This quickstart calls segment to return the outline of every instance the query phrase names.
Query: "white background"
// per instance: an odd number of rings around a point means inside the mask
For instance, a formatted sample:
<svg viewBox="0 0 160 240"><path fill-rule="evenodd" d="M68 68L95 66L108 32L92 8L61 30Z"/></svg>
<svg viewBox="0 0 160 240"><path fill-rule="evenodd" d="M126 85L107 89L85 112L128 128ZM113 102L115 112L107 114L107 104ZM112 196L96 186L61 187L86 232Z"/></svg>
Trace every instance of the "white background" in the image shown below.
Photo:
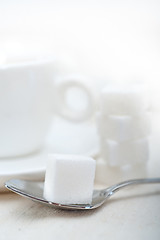
<svg viewBox="0 0 160 240"><path fill-rule="evenodd" d="M153 0L117 1L119 0L110 1L106 0L94 1L87 1L41 0L20 0L0 0L0 58L1 62L6 52L8 55L23 54L43 54L45 53L53 55L63 61L63 68L70 69L69 71L91 76L92 80L109 82L145 82L149 84L154 108L159 111L160 107L160 85L159 87L160 76L160 1Z"/></svg>

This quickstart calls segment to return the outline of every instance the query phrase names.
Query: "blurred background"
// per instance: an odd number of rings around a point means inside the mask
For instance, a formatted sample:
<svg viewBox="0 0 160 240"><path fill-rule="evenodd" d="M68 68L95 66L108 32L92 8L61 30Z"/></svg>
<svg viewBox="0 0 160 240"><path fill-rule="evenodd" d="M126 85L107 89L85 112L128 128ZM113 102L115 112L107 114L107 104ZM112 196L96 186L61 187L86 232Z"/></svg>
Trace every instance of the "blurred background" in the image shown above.
<svg viewBox="0 0 160 240"><path fill-rule="evenodd" d="M61 60L61 63L66 71L78 72L93 77L93 81L126 81L145 81L152 85L152 92L155 91L154 98L159 96L159 89L156 87L159 86L160 71L159 67L160 63L160 2L157 0L148 0L120 1L116 0L112 1L104 0L94 1L96 0L74 1L70 0L66 1L62 0L17 0L13 1L9 0L0 0L0 57L2 62L5 54L11 55L20 54L50 54Z"/></svg>
<svg viewBox="0 0 160 240"><path fill-rule="evenodd" d="M85 76L83 80L88 84L93 91L97 90L96 94L100 92L102 87L110 83L146 83L149 87L148 95L151 98L153 111L156 115L154 122L154 131L160 138L160 128L158 115L160 111L160 13L160 1L156 0L120 0L93 0L69 1L59 0L0 0L0 63L5 63L7 55L7 60L12 61L15 57L20 58L24 55L28 57L33 56L40 56L47 55L55 57L56 61L55 69L56 75L60 78L68 74L76 74ZM60 142L63 136L64 143L68 142L68 132L73 134L69 136L75 139L74 144L68 150L68 145L63 144L65 152L72 150L73 153L78 151L83 152L80 148L79 142L87 136L92 140L95 135L95 130L87 128L87 131L80 131L81 136L78 141L75 137L77 133L76 127L67 123L62 131L64 124L54 127L53 132L57 131L55 138L51 135L49 141ZM94 142L91 148L95 146ZM87 141L91 146L91 142ZM60 145L55 148L57 150Z"/></svg>

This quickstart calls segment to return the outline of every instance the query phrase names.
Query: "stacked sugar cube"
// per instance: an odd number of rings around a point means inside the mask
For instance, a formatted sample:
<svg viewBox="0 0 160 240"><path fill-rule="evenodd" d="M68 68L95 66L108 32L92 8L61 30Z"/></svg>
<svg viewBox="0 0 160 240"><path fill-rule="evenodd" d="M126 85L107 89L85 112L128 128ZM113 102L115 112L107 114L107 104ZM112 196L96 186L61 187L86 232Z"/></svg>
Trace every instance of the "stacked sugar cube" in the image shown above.
<svg viewBox="0 0 160 240"><path fill-rule="evenodd" d="M133 166L134 169L136 165L143 166L147 162L149 155L149 146L148 137L150 134L151 129L150 124L149 102L146 97L145 90L142 86L135 85L129 86L109 86L102 91L100 102L100 111L97 115L97 122L100 139L101 154L105 162L110 167L119 167L121 168L128 165Z"/></svg>

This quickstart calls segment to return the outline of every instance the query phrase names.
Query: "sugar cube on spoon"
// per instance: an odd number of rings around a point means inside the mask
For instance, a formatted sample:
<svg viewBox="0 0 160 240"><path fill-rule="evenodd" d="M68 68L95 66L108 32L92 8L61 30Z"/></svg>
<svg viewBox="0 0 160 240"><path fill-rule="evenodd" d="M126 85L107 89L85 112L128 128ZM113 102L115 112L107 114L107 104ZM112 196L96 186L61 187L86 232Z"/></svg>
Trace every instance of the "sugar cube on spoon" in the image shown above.
<svg viewBox="0 0 160 240"><path fill-rule="evenodd" d="M44 187L44 198L49 201L57 203L66 204L87 204L91 203L92 199L93 190L95 173L96 162L93 158L84 156L76 155L51 154L53 155L49 155L46 171Z"/></svg>

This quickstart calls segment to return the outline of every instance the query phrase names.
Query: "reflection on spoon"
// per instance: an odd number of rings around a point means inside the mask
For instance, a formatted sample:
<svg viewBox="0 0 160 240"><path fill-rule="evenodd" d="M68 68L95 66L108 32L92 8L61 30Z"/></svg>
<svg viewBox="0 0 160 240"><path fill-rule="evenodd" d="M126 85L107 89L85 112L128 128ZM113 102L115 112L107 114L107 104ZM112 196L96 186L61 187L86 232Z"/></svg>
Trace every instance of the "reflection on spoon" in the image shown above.
<svg viewBox="0 0 160 240"><path fill-rule="evenodd" d="M129 185L143 184L160 183L160 178L152 178L146 179L148 178L144 179L137 179L125 181L114 185L105 189L99 190L94 190L93 192L92 203L90 204L69 204L65 205L60 203L56 203L45 200L43 196L43 188L44 182L25 181L23 180L14 179L10 180L5 183L5 187L10 190L20 195L28 198L34 201L36 201L51 206L65 209L80 210L94 209L99 207L100 206L110 197L117 191Z"/></svg>

